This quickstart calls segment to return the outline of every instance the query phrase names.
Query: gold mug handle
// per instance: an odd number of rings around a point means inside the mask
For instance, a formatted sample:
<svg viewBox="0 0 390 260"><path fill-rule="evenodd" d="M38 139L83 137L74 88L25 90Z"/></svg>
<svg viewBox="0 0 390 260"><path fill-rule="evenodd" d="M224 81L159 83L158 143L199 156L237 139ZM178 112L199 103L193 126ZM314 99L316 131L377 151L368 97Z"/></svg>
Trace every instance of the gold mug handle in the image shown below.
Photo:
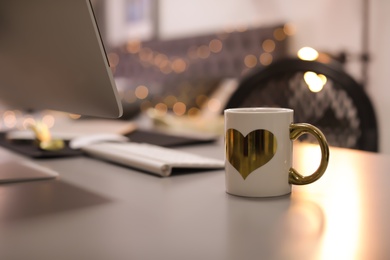
<svg viewBox="0 0 390 260"><path fill-rule="evenodd" d="M308 176L303 176L297 172L292 166L289 171L289 183L297 185L303 185L311 183L319 179L324 173L328 165L329 159L329 149L328 144L324 135L319 129L312 125L305 123L300 123L298 124L290 124L290 138L293 142L302 135L305 134L310 134L314 136L317 140L320 146L322 155L320 164L316 171L312 174Z"/></svg>

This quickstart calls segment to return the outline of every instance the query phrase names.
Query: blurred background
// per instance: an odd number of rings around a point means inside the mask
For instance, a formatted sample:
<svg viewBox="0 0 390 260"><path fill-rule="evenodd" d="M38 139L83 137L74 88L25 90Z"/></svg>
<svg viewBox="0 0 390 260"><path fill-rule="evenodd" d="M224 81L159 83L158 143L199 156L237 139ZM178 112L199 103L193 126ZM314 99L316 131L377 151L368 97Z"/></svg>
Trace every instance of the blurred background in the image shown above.
<svg viewBox="0 0 390 260"><path fill-rule="evenodd" d="M390 8L390 2L386 0L346 0L342 1L330 0L273 0L207 0L188 1L172 0L92 0L93 6L116 82L121 94L125 112L122 120L131 120L141 113L146 113L159 123L202 128L213 127L207 119L220 116L226 104L239 87L242 79L287 57L296 57L300 50L304 52L302 59L316 60L322 58L322 62L336 61L345 73L358 83L372 103L377 121L378 148L373 150L390 154L390 136L386 134L390 124L387 114L390 109L390 94L387 90L388 81L387 77L390 66L390 51L387 47L387 43L390 39L390 18L387 12ZM190 118L195 118L198 125L194 125ZM168 121L174 117L174 123Z"/></svg>

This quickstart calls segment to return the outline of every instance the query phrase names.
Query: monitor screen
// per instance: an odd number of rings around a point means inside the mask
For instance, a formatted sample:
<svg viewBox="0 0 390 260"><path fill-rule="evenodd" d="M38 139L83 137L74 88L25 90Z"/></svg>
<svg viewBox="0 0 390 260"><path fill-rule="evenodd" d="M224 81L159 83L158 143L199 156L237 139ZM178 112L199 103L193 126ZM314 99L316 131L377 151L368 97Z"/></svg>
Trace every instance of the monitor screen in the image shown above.
<svg viewBox="0 0 390 260"><path fill-rule="evenodd" d="M122 108L104 49L94 17L93 11L89 0L0 0L0 102L10 108L33 110L50 109L91 116L114 118L121 116Z"/></svg>

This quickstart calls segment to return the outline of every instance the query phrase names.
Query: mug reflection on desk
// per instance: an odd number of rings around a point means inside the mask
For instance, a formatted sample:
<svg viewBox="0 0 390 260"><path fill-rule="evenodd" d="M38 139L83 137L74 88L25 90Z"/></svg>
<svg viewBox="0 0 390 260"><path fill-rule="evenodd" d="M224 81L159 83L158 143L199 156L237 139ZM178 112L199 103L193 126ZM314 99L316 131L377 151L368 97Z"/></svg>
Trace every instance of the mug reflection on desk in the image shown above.
<svg viewBox="0 0 390 260"><path fill-rule="evenodd" d="M240 197L232 196L227 201L227 206L228 214L226 214L228 231L227 236L227 241L229 250L227 259L242 259L250 252L260 257L257 259L317 259L321 250L322 241L326 225L326 221L323 208L315 202L308 200L303 197L292 198L286 196L267 198L257 198L245 199Z"/></svg>

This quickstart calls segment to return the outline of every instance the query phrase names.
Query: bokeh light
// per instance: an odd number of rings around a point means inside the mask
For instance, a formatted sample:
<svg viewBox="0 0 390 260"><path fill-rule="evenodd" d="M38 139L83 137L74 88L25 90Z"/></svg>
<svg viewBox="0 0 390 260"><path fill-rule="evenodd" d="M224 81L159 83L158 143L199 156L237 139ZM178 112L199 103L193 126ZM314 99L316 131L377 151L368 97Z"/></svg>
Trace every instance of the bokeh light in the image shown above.
<svg viewBox="0 0 390 260"><path fill-rule="evenodd" d="M143 99L147 98L147 97L149 93L149 91L147 87L143 85L138 86L135 90L135 96L139 99Z"/></svg>
<svg viewBox="0 0 390 260"><path fill-rule="evenodd" d="M304 47L300 49L299 49L297 53L298 58L302 60L311 61L315 60L319 57L319 53L314 48L308 47Z"/></svg>

